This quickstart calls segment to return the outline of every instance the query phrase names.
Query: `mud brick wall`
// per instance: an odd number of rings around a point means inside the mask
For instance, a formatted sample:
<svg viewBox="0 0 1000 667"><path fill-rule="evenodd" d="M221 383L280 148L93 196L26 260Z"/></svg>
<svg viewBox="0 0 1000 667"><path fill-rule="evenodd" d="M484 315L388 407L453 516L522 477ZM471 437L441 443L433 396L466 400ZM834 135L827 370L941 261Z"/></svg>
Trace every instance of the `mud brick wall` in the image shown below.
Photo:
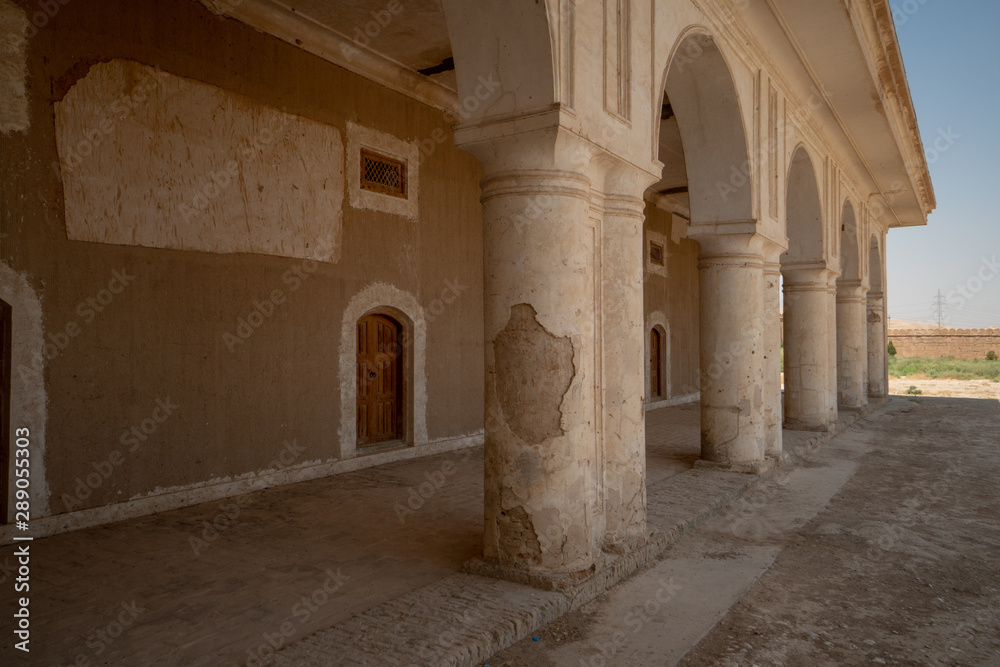
<svg viewBox="0 0 1000 667"><path fill-rule="evenodd" d="M938 357L947 356L965 359L983 359L990 350L1000 353L1000 329L992 328L990 329L979 329L889 330L889 339L895 347L899 356L914 357Z"/></svg>

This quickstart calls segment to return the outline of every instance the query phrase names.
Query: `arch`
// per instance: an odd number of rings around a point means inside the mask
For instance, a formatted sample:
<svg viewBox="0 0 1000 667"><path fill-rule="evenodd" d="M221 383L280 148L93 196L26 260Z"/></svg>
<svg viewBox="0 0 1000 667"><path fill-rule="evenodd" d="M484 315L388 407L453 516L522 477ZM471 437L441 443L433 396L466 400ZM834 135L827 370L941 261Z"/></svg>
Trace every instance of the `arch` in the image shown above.
<svg viewBox="0 0 1000 667"><path fill-rule="evenodd" d="M464 0L442 0L454 61L458 87L459 115L464 122L490 116L499 116L549 109L557 99L557 75L553 53L553 41L559 33L551 25L546 3L533 0L482 0L475 2Z"/></svg>
<svg viewBox="0 0 1000 667"><path fill-rule="evenodd" d="M805 147L800 144L793 153L786 182L786 231L789 242L788 250L781 256L782 265L803 264L818 265L825 261L822 206L819 186L813 161Z"/></svg>
<svg viewBox="0 0 1000 667"><path fill-rule="evenodd" d="M357 425L356 421L357 399L356 372L358 351L357 340L357 322L366 315L385 315L398 322L403 328L402 344L404 361L402 371L404 385L402 439L407 445L416 446L428 443L426 416L427 398L426 359L426 339L427 321L423 309L412 294L385 283L373 283L351 298L343 314L339 355L340 395L340 420L338 432L341 458L353 458L357 452Z"/></svg>
<svg viewBox="0 0 1000 667"><path fill-rule="evenodd" d="M841 250L840 254L841 270L840 281L859 281L863 278L860 262L858 221L853 204L847 199L842 207L840 241Z"/></svg>
<svg viewBox="0 0 1000 667"><path fill-rule="evenodd" d="M701 28L692 28L678 38L664 72L660 100L663 108L669 107L678 124L685 162L692 223L744 222L753 219L752 173L749 149L737 90L727 61L713 36ZM658 150L661 129L656 123L654 150ZM654 109L654 118L661 117L661 109Z"/></svg>

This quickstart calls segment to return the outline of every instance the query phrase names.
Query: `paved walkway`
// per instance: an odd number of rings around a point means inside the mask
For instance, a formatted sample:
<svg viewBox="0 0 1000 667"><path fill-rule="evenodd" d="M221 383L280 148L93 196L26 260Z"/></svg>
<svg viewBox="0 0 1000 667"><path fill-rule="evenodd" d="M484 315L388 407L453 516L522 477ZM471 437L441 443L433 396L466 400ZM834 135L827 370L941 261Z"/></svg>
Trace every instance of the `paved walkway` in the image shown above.
<svg viewBox="0 0 1000 667"><path fill-rule="evenodd" d="M470 664L584 601L460 573L463 563L480 553L482 533L482 452L479 448L340 475L43 539L32 543L32 664L199 665L270 664L274 646L284 648L275 659L279 664ZM649 524L660 536L651 542L651 554L744 491L755 477L692 469L698 454L698 405L692 404L647 412L647 449ZM1 613L8 620L13 612L11 567L14 547L0 547ZM794 450L816 434L786 433L787 448ZM6 631L0 639L0 656L18 656ZM623 576L640 564L623 563L614 576Z"/></svg>
<svg viewBox="0 0 1000 667"><path fill-rule="evenodd" d="M635 667L658 666L709 667L875 665L1000 665L1000 518L996 490L1000 467L1000 401L941 398L898 398L838 437L792 461L670 547L657 562L573 612L563 616L524 639L488 658L491 667Z"/></svg>

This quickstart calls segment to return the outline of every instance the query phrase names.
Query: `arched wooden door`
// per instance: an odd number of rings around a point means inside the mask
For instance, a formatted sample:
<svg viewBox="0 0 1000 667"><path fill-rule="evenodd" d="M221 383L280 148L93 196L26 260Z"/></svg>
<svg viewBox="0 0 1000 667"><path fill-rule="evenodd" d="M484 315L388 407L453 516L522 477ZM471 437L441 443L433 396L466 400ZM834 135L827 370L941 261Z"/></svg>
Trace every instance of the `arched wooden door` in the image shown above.
<svg viewBox="0 0 1000 667"><path fill-rule="evenodd" d="M402 373L403 363L402 328L398 322L384 315L368 315L359 320L357 326L357 445L368 445L402 438Z"/></svg>
<svg viewBox="0 0 1000 667"><path fill-rule="evenodd" d="M9 439L11 434L10 413L11 381L12 361L11 357L12 345L12 313L11 306L0 299L0 524L6 524L8 520L9 505L11 494L9 487L11 443Z"/></svg>
<svg viewBox="0 0 1000 667"><path fill-rule="evenodd" d="M657 398L662 397L662 374L661 345L661 335L658 329L654 328L650 330L650 340L649 344L650 356L650 395Z"/></svg>

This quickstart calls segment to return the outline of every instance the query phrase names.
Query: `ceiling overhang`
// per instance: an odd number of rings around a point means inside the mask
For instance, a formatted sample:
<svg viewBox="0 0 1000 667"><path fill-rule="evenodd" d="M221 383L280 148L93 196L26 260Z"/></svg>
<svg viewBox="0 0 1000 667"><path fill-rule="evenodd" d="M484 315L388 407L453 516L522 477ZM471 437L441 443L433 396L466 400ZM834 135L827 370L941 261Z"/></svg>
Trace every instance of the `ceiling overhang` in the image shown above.
<svg viewBox="0 0 1000 667"><path fill-rule="evenodd" d="M213 13L235 19L388 88L446 112L458 112L458 102L453 67L443 14L438 1L396 3L408 13L403 21L380 19L369 8L372 4L366 1L329 3L318 0L199 0ZM440 31L429 39L427 29L413 37L412 25L415 21ZM379 4L380 11L390 11Z"/></svg>
<svg viewBox="0 0 1000 667"><path fill-rule="evenodd" d="M886 0L866 0L827 2L802 2L798 0L767 0L816 83L817 93L837 118L861 158L868 167L879 191L869 204L886 210L884 218L890 227L925 225L936 204L927 163L890 10Z"/></svg>

